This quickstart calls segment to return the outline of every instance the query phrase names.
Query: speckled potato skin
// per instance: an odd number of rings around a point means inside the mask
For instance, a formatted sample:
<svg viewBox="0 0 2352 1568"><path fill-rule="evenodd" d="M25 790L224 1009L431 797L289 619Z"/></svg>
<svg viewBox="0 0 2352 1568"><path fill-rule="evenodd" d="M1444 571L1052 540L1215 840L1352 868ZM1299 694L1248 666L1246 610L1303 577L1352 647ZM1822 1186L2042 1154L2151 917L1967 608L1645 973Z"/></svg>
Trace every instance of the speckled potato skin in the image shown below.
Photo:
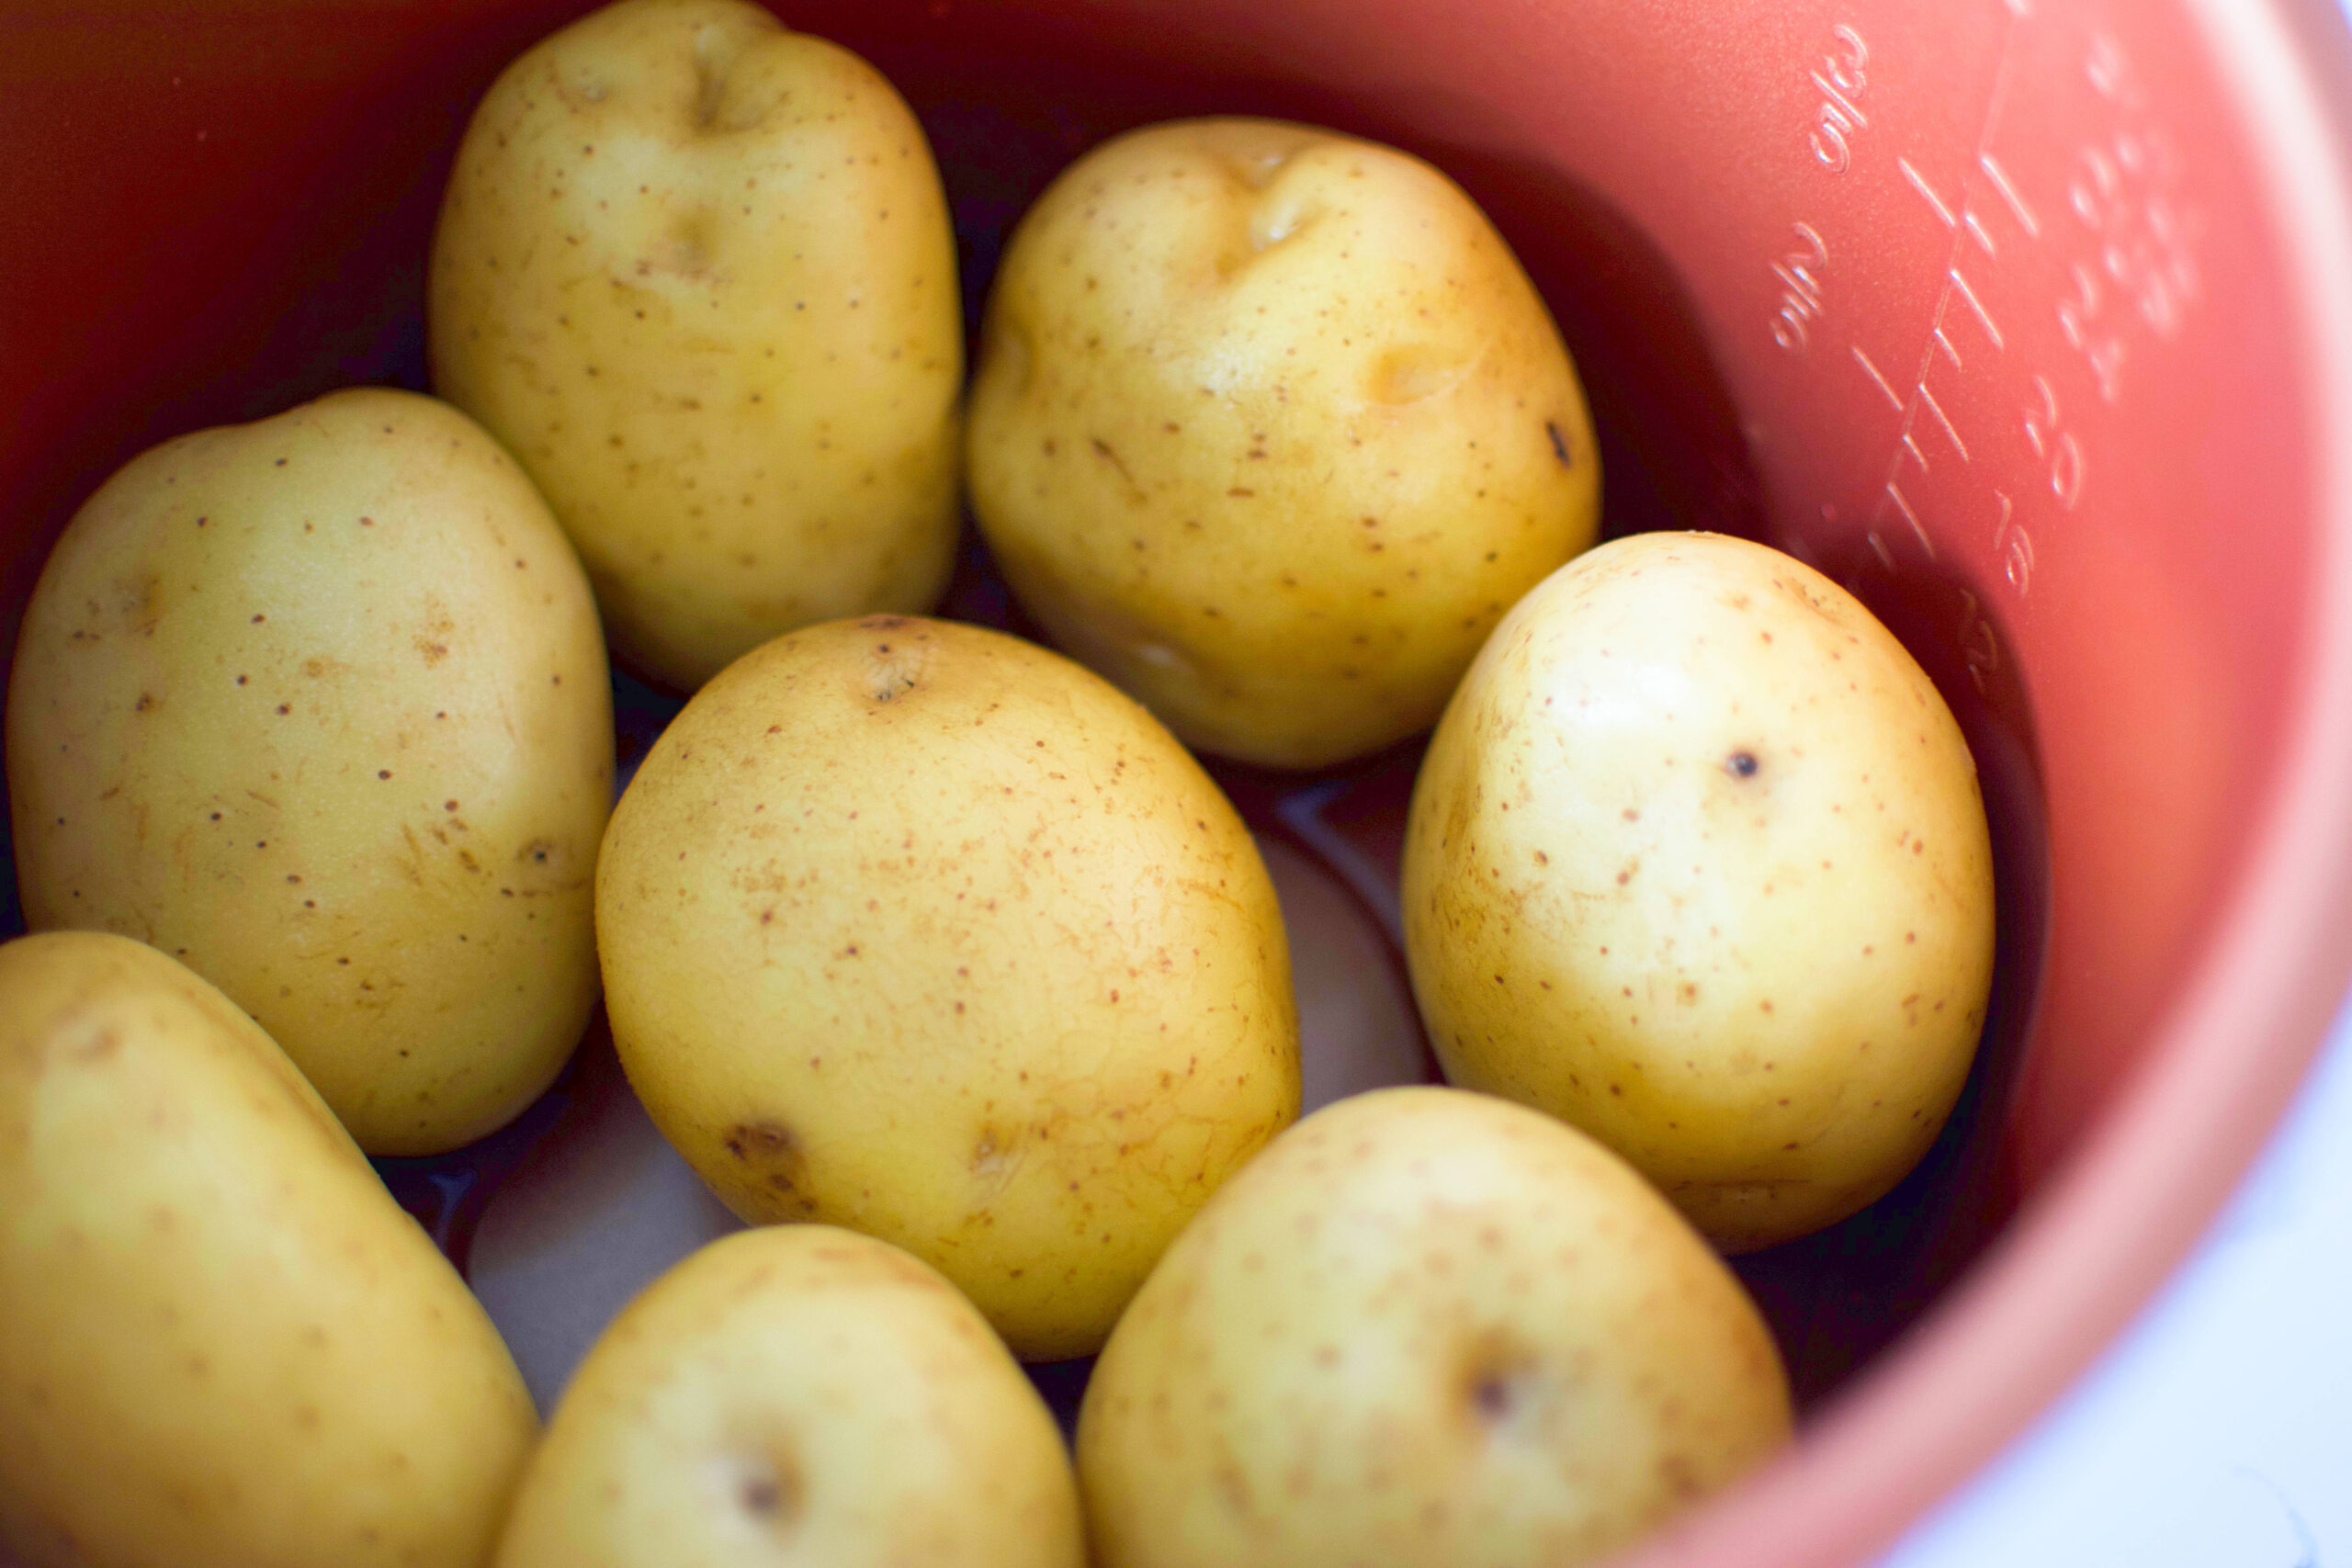
<svg viewBox="0 0 2352 1568"><path fill-rule="evenodd" d="M6 747L17 875L29 927L113 930L177 955L261 1021L370 1153L415 1155L463 1145L512 1119L552 1079L580 1036L596 998L592 868L612 793L612 699L594 604L575 558L528 482L481 430L447 406L410 393L354 389L252 424L205 431L153 448L117 473L78 513L46 564L20 634L8 699Z"/></svg>
<svg viewBox="0 0 2352 1568"><path fill-rule="evenodd" d="M1790 1397L1774 1343L1740 1285L1678 1214L1622 1161L1585 1135L1522 1107L1458 1089L1425 1086L1379 1090L1339 1101L1301 1121L1234 1179L1172 1246L1114 1332L1088 1384L1076 1442L1082 1491L1100 1568L1336 1568L1363 1562L1445 1568L1592 1562L1767 1460L1790 1433Z"/></svg>
<svg viewBox="0 0 2352 1568"><path fill-rule="evenodd" d="M771 642L706 686L662 736L616 808L599 868L598 924L611 1021L624 1067L655 1122L730 1209L751 1221L822 1220L887 1238L935 1267L968 1293L1023 1359L1055 1359L1093 1352L1161 1249L1223 1179L1298 1114L1301 1077L1286 939L1271 882L1249 834L1212 781L1141 707L1071 661L1005 635L952 623L885 616L814 627Z"/></svg>
<svg viewBox="0 0 2352 1568"><path fill-rule="evenodd" d="M957 411L964 348L956 256L942 186L919 124L887 81L846 49L786 28L744 0L621 0L555 34L510 65L477 109L451 175L431 258L427 321L435 389L501 437L545 492L586 563L619 661L685 692L777 632L867 610L926 610L947 581L956 525Z"/></svg>
<svg viewBox="0 0 2352 1568"><path fill-rule="evenodd" d="M1994 886L1988 833L1973 760L1950 711L1909 654L1856 600L1807 566L1765 547L1717 536L1658 533L1612 541L1565 569L1513 608L1462 685L1427 754L1409 813L1403 876L1406 942L1414 988L1446 1077L1547 1110L1594 1134L1645 1173L1724 1248L1743 1251L1800 1235L1845 1217L1887 1191L1928 1150L1960 1092L1984 1023L1994 951Z"/></svg>
<svg viewBox="0 0 2352 1568"><path fill-rule="evenodd" d="M185 966L131 940L94 931L30 935L0 947L0 1556L36 1568L473 1568L487 1562L537 1427L528 1396L498 1334L430 1239L394 1201L326 1107L254 1021Z"/></svg>
<svg viewBox="0 0 2352 1568"><path fill-rule="evenodd" d="M886 1243L826 1225L788 1225L742 1231L706 1246L649 1287L609 1326L572 1379L526 1475L496 1558L500 1568L737 1568L749 1562L872 1568L954 1563L968 1568L1082 1568L1085 1559L1075 1481L1060 1433L1038 1393L975 1308L934 1270Z"/></svg>
<svg viewBox="0 0 2352 1568"><path fill-rule="evenodd" d="M967 479L978 521L1022 603L1058 644L1144 701L1190 746L1274 767L1318 767L1395 742L1430 725L1494 622L1521 593L1595 538L1600 475L1587 409L1568 355L1539 297L1486 216L1442 174L1403 152L1305 126L1216 118L1153 126L1108 142L1063 174L1018 226L993 286L972 397Z"/></svg>

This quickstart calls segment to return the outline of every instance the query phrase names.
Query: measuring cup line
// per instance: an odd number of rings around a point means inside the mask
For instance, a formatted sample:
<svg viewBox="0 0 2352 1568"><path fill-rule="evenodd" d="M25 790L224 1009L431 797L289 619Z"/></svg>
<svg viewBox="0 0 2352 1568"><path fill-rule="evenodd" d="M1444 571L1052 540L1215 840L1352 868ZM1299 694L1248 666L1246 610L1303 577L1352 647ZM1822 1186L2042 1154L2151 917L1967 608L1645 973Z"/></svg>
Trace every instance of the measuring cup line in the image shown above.
<svg viewBox="0 0 2352 1568"><path fill-rule="evenodd" d="M1931 344L1944 355L1955 371L1964 370L1964 366L1956 347L1943 330L1942 324L1939 322L1931 334Z"/></svg>
<svg viewBox="0 0 2352 1568"><path fill-rule="evenodd" d="M1976 216L1973 207L1966 207L1962 213L1962 225L1989 260L1997 258L1997 248L1992 237Z"/></svg>
<svg viewBox="0 0 2352 1568"><path fill-rule="evenodd" d="M1970 310L1996 353L2005 352L2005 342L1995 321L1962 271L1962 247L1973 238L1991 254L1964 184L1961 193L1962 209L1972 220L1967 227L1906 157L1897 155L1897 169L1953 234L1945 259L1943 287L1939 292L1907 399L1894 398L1903 421L1888 461L1881 493L1870 518L1869 542L1892 570L1893 561L1879 532L1892 511L1900 513L1928 561L1938 559L1938 552L1900 483L1906 457L1925 474L1930 470L1915 434L1920 410L1928 407L1966 467L1971 461L1964 440L1928 386L1939 350L1960 368L1960 355L1943 327L1955 294ZM2008 9L1998 56L1974 148L1974 164L1993 180L1991 144L2000 122L2017 58L2018 28L2030 10L2013 5ZM1890 397L1894 397L1891 385L1856 344L1855 358Z"/></svg>
<svg viewBox="0 0 2352 1568"><path fill-rule="evenodd" d="M1958 293L1975 317L1996 350L2004 348L2005 344L1997 326L1964 276L1955 265L1948 269L1948 287ZM1939 301L1939 317L1942 311Z"/></svg>
<svg viewBox="0 0 2352 1568"><path fill-rule="evenodd" d="M1859 344L1849 344L1849 351L1860 366L1886 398L1891 407L1899 414L1905 411L1905 404L1887 379Z"/></svg>
<svg viewBox="0 0 2352 1568"><path fill-rule="evenodd" d="M2040 239L2040 224L2035 215L2004 168L1987 148L1979 153L1978 165L2028 237L2036 240Z"/></svg>
<svg viewBox="0 0 2352 1568"><path fill-rule="evenodd" d="M1957 227L1958 220L1951 209L1906 157L1898 155L1895 160L1898 168L1913 189L1923 197L1939 219L1947 229Z"/></svg>
<svg viewBox="0 0 2352 1568"><path fill-rule="evenodd" d="M1953 423L1946 413L1923 379L1919 389L1919 396L1924 405L1940 426L1946 437L1965 465L1972 461L1969 451ZM1936 334L1941 336L1940 326Z"/></svg>

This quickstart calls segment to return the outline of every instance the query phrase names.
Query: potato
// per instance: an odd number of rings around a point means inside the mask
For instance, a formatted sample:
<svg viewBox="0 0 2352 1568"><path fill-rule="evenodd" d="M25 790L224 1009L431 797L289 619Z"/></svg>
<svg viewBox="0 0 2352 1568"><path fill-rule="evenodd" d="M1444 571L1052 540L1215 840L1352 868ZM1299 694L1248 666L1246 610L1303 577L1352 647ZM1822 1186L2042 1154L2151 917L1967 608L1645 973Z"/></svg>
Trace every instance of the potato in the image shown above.
<svg viewBox="0 0 2352 1568"><path fill-rule="evenodd" d="M49 559L26 615L9 692L6 746L17 874L30 927L109 930L141 939L181 958L247 1009L285 1048L364 1147L377 1154L430 1153L476 1139L515 1115L560 1070L595 1001L592 864L611 799L611 693L593 603L576 559L529 484L493 443L455 411L412 393L352 389L258 423L190 434L151 450L119 471L77 513Z"/></svg>
<svg viewBox="0 0 2352 1568"><path fill-rule="evenodd" d="M1504 608L1595 536L1600 470L1587 409L1560 334L1508 247L1468 197L1436 170L1403 152L1305 126L1216 118L1154 126L1107 143L1066 171L1019 225L994 281L973 393L967 458L973 510L1020 601L1060 645L1143 700L1190 745L1258 763L1299 769L1335 762L1426 728Z"/></svg>
<svg viewBox="0 0 2352 1568"><path fill-rule="evenodd" d="M1229 1182L1169 1250L1114 1332L1086 1390L1077 1454L1096 1562L1103 1568L1303 1568L1370 1562L1448 1568L1594 1562L1748 1471L1785 1442L1791 1425L1789 1393L1773 1342L1738 1283L1675 1212L1624 1164L1585 1135L1526 1109L1461 1090L1419 1085L1351 1097L1306 1117Z"/></svg>
<svg viewBox="0 0 2352 1568"><path fill-rule="evenodd" d="M447 188L431 259L427 321L435 389L505 441L541 488L585 560L620 661L687 691L779 631L868 610L925 610L944 588L953 556L962 338L960 293L944 197L920 125L886 80L847 50L785 28L745 0L622 0L555 34L510 65L475 112Z"/></svg>
<svg viewBox="0 0 2352 1568"><path fill-rule="evenodd" d="M903 1246L956 1282L1024 1359L1091 1354L1170 1237L1223 1179L1298 1113L1301 1072L1285 933L1268 874L1238 816L1196 763L1137 705L1073 663L1010 637L967 626L886 615L810 628L768 644L705 686L653 747L615 812L598 874L597 913L611 1022L623 1066L656 1124L731 1210L752 1221L819 1219Z"/></svg>
<svg viewBox="0 0 2352 1568"><path fill-rule="evenodd" d="M605 1331L567 1390L519 1494L497 1558L500 1568L710 1568L771 1561L829 1565L965 1564L972 1568L1081 1568L1084 1560L1076 1487L1060 1434L1037 1392L973 1307L936 1272L885 1243L824 1225L790 1225L740 1232L704 1247L645 1290Z"/></svg>
<svg viewBox="0 0 2352 1568"><path fill-rule="evenodd" d="M1715 536L1664 534L1625 537L1586 555L1522 600L1495 634L1447 711L1415 785L1402 872L1406 940L1414 988L1447 1078L1549 1110L1600 1137L1646 1174L1719 1246L1742 1251L1803 1235L1849 1215L1888 1190L1926 1153L1959 1093L1984 1021L1993 958L1994 887L1988 833L1972 757L1949 709L1907 652L1852 597L1802 563L1761 546Z"/></svg>
<svg viewBox="0 0 2352 1568"><path fill-rule="evenodd" d="M466 1568L486 1562L537 1426L527 1395L496 1332L425 1234L397 1206L329 1111L267 1035L214 988L170 958L118 935L61 931L0 945L0 1551L30 1565L102 1563L120 1568Z"/></svg>

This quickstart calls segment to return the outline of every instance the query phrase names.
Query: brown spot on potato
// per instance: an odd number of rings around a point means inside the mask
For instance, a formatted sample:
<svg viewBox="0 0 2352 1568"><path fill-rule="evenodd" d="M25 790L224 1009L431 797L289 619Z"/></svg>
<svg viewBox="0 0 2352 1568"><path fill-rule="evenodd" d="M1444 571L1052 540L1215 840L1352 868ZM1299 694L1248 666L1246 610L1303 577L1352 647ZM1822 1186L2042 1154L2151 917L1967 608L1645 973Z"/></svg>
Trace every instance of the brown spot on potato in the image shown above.
<svg viewBox="0 0 2352 1568"><path fill-rule="evenodd" d="M869 617L858 625L875 635L857 668L855 679L866 701L876 708L893 702L918 688L929 670L932 649L928 632L918 629L908 635L909 619L902 617Z"/></svg>
<svg viewBox="0 0 2352 1568"><path fill-rule="evenodd" d="M443 603L435 596L428 595L425 601L424 618L421 628L413 639L413 644L427 667L435 665L447 657L450 651L448 639L455 630L455 621Z"/></svg>
<svg viewBox="0 0 2352 1568"><path fill-rule="evenodd" d="M1557 423L1546 421L1545 428L1557 460L1563 468L1573 468L1575 460L1574 456L1566 434Z"/></svg>
<svg viewBox="0 0 2352 1568"><path fill-rule="evenodd" d="M747 1514L770 1526L788 1524L798 1518L806 1502L806 1484L798 1457L788 1445L777 1439L751 1463L738 1491L738 1498Z"/></svg>
<svg viewBox="0 0 2352 1568"><path fill-rule="evenodd" d="M1661 1479L1674 1495L1685 1500L1694 1500L1704 1494L1706 1487L1703 1480L1690 1457L1677 1451L1660 1455L1657 1461L1657 1467Z"/></svg>
<svg viewBox="0 0 2352 1568"><path fill-rule="evenodd" d="M157 575L150 573L137 579L119 580L115 586L118 606L129 632L152 637L161 617L163 594L161 580ZM95 613L98 606L94 603L90 607Z"/></svg>
<svg viewBox="0 0 2352 1568"><path fill-rule="evenodd" d="M1124 460L1109 444L1099 436L1090 436L1090 445L1096 456L1108 462L1136 498L1140 499L1143 493Z"/></svg>
<svg viewBox="0 0 2352 1568"><path fill-rule="evenodd" d="M772 1119L735 1124L722 1140L728 1152L778 1198L770 1201L787 1203L806 1214L815 1212L815 1201L808 1191L808 1159L797 1137L786 1124Z"/></svg>

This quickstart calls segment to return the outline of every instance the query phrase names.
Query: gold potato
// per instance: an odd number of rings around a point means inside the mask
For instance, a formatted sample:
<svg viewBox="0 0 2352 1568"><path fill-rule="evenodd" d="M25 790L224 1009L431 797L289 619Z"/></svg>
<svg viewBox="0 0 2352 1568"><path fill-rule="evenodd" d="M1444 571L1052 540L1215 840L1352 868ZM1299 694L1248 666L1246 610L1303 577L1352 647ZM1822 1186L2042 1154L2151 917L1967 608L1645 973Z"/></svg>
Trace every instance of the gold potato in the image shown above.
<svg viewBox="0 0 2352 1568"><path fill-rule="evenodd" d="M29 926L117 931L179 956L260 1021L370 1153L416 1155L464 1144L509 1121L551 1080L579 1038L597 994L592 906L594 856L610 805L613 736L608 673L593 604L576 558L527 480L483 433L454 410L413 393L341 391L271 419L167 441L120 469L77 513L48 560L25 619L8 694L6 748L17 875Z"/></svg>
<svg viewBox="0 0 2352 1568"><path fill-rule="evenodd" d="M1397 151L1302 125L1212 118L1151 126L1099 147L1061 175L1018 226L993 284L972 397L967 468L974 513L1021 602L1058 644L1144 701L1189 745L1261 764L1321 766L1396 741L1430 725L1487 632L1510 603L1596 536L1600 470L1587 408L1567 353L1541 299L1486 215L1437 169Z"/></svg>
<svg viewBox="0 0 2352 1568"><path fill-rule="evenodd" d="M971 1304L935 1271L885 1243L825 1225L790 1225L740 1232L703 1247L650 1286L612 1323L573 1377L524 1480L496 1559L500 1568L732 1568L742 1563L789 1562L842 1568L952 1563L969 1568L1082 1568L1084 1557L1075 1482L1060 1434L1038 1393Z"/></svg>
<svg viewBox="0 0 2352 1568"><path fill-rule="evenodd" d="M1318 1568L1373 1562L1406 1568L1587 1564L1628 1543L1767 1460L1789 1437L1790 1395L1773 1341L1738 1282L1673 1210L1616 1156L1558 1121L1482 1094L1419 1085L1339 1100L1298 1122L1233 1179L1172 1245L1114 1333L1086 1390L1077 1454L1095 1562L1105 1568Z"/></svg>
<svg viewBox="0 0 2352 1568"><path fill-rule="evenodd" d="M1448 709L1416 783L1403 863L1405 936L1414 987L1445 1076L1562 1115L1625 1156L1724 1248L1754 1249L1833 1224L1889 1190L1926 1153L1961 1091L1984 1019L1995 945L1990 840L1972 757L1951 712L1907 651L1849 594L1790 556L1720 535L1654 534L1617 540L1584 556L1523 599L1498 629Z"/></svg>
<svg viewBox="0 0 2352 1568"><path fill-rule="evenodd" d="M746 1220L821 1220L884 1237L933 1265L971 1296L1021 1357L1046 1360L1091 1353L1168 1241L1217 1184L1298 1113L1301 1069L1286 939L1270 878L1245 828L1214 784L1145 710L1075 664L1015 638L969 626L886 615L810 628L770 642L707 684L656 743L616 810L599 866L597 916L611 1022L623 1066L654 1122L722 1200Z"/></svg>
<svg viewBox="0 0 2352 1568"><path fill-rule="evenodd" d="M470 1568L486 1563L537 1427L526 1392L498 1335L447 1260L390 1195L326 1107L267 1036L218 991L172 959L119 935L61 931L0 945L0 1551L35 1568L91 1563L130 1568Z"/></svg>
<svg viewBox="0 0 2352 1568"><path fill-rule="evenodd" d="M619 661L688 692L739 655L783 630L863 611L927 609L946 582L956 525L957 402L962 371L961 299L944 197L920 125L887 81L846 49L786 28L747 0L622 0L571 24L513 62L477 108L448 184L430 263L427 321L435 389L503 440L538 484L586 562Z"/></svg>

